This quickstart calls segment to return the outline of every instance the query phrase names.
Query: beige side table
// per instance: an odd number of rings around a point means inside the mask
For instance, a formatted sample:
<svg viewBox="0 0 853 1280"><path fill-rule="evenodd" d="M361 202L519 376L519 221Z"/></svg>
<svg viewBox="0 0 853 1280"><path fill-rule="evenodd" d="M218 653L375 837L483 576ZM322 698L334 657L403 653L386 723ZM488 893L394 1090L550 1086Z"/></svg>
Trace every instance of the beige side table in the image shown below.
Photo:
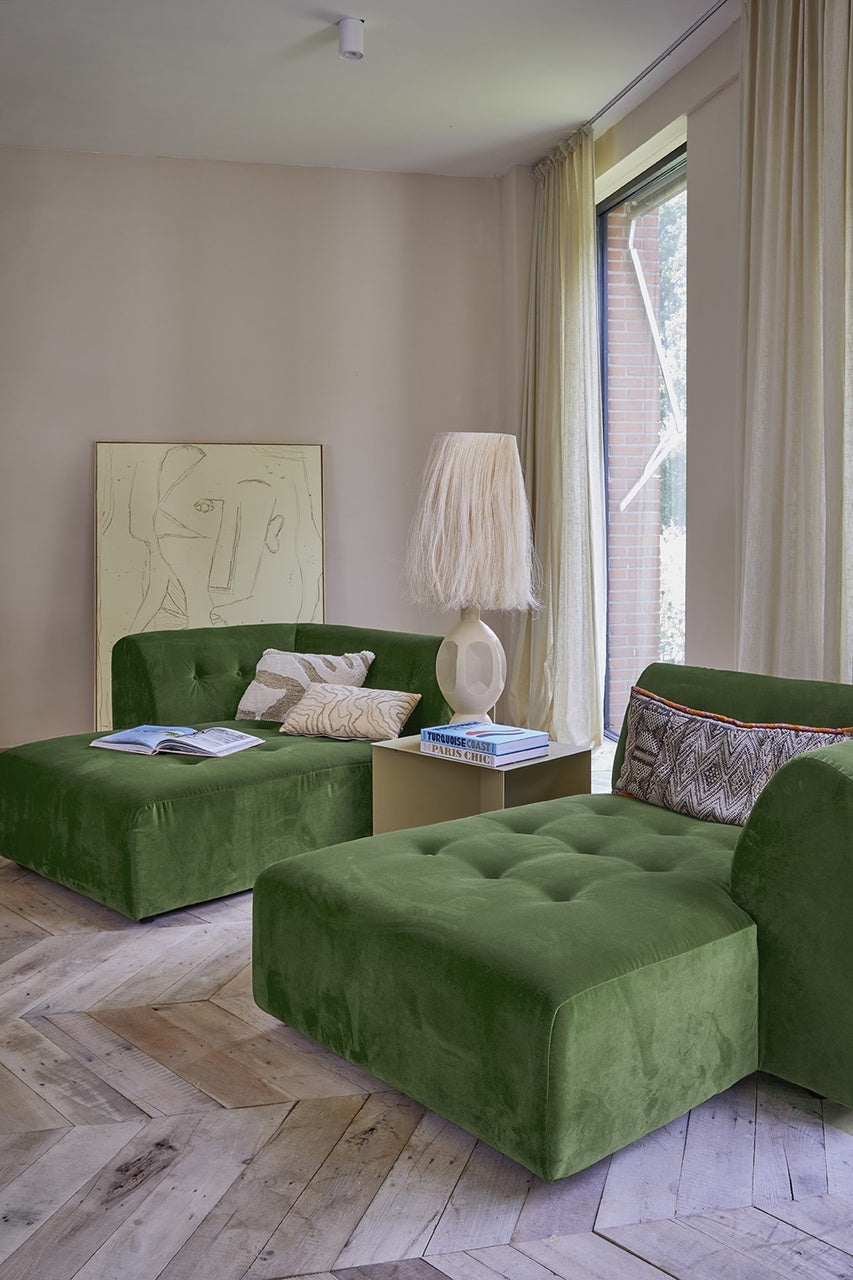
<svg viewBox="0 0 853 1280"><path fill-rule="evenodd" d="M375 834L423 825L580 793L589 793L591 789L591 751L551 742L547 756L498 768L454 760L420 751L420 739L418 735L374 744L372 755L373 783L373 830Z"/></svg>

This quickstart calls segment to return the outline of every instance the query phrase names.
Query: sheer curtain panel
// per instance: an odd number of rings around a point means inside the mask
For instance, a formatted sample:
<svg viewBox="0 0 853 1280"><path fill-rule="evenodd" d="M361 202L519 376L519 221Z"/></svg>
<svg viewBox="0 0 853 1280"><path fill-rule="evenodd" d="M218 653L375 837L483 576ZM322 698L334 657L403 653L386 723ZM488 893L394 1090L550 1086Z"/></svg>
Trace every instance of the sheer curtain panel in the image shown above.
<svg viewBox="0 0 853 1280"><path fill-rule="evenodd" d="M743 15L742 321L740 407L745 446L739 653L740 668L780 675L850 681L853 598L850 575L853 534L853 392L851 338L853 299L851 187L853 132L851 105L851 4L838 0L745 0Z"/></svg>
<svg viewBox="0 0 853 1280"><path fill-rule="evenodd" d="M521 618L512 630L509 713L514 722L548 730L554 738L581 747L601 743L605 649L605 526L594 189L593 140L587 128L537 166L524 400L520 445L532 515L540 576L537 586L542 608Z"/></svg>

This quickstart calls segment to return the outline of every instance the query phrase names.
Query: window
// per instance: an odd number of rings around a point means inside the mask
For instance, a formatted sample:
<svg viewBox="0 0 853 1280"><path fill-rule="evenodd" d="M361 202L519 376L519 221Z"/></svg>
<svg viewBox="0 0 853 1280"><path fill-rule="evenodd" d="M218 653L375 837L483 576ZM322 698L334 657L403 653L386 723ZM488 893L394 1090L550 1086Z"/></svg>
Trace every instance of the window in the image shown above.
<svg viewBox="0 0 853 1280"><path fill-rule="evenodd" d="M686 154L684 149L599 206L599 230L603 383L607 500L607 664L605 727L609 734L618 734L631 685L648 662L658 660L684 662L686 393Z"/></svg>

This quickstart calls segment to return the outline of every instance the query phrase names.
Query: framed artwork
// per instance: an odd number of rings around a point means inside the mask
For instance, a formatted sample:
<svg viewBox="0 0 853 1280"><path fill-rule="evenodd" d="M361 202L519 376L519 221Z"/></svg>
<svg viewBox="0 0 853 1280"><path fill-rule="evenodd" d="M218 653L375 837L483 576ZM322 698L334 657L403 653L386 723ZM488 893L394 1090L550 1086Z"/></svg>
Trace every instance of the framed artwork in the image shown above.
<svg viewBox="0 0 853 1280"><path fill-rule="evenodd" d="M321 445L97 442L96 447L96 642L95 717L97 730L111 728L110 658L113 644L120 636L133 632L273 621L324 621L322 454Z"/></svg>

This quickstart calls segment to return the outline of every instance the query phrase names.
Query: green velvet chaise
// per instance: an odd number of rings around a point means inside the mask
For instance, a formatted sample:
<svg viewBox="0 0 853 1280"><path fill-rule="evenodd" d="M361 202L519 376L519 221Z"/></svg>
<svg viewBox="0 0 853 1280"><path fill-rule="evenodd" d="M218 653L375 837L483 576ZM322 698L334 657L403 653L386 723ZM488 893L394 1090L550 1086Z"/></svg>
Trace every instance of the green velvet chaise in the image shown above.
<svg viewBox="0 0 853 1280"><path fill-rule="evenodd" d="M621 794L575 796L307 852L266 868L255 885L254 990L258 1005L463 1127L548 1180L567 1176L684 1113L759 1067L853 1106L853 933L849 925L853 871L853 743L841 742L792 759L773 774L744 825L698 818ZM838 727L853 725L853 687L654 664L638 680L642 688L680 705L749 723ZM624 726L612 773L618 779L627 743Z"/></svg>
<svg viewBox="0 0 853 1280"><path fill-rule="evenodd" d="M135 634L118 640L112 655L114 728L148 724L227 725L263 737L263 744L226 758L210 760L166 755L146 757L90 748L92 733L27 743L0 754L0 853L16 862L137 919L250 888L264 866L293 853L368 834L372 824L370 743L282 735L276 723L233 719L238 705L265 648L324 654L374 652L364 687L420 693L421 697L404 729L407 734L448 717L446 705L435 681L435 655L441 638L373 629L300 623L247 625Z"/></svg>

